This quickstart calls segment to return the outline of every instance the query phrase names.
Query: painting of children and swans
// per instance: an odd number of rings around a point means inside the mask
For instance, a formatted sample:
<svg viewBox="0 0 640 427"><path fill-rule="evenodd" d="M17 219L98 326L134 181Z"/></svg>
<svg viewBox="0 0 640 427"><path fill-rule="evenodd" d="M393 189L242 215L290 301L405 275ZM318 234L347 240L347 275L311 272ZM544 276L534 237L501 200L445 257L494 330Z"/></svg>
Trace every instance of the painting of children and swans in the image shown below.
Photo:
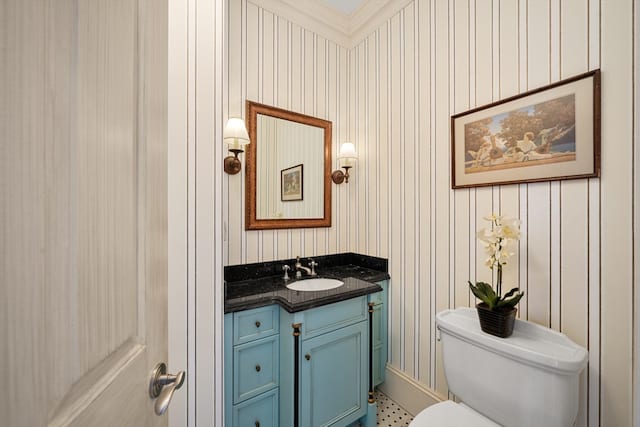
<svg viewBox="0 0 640 427"><path fill-rule="evenodd" d="M575 102L575 94L566 96L480 120L465 125L465 173L471 173L508 168L525 167L545 163L576 161Z"/></svg>
<svg viewBox="0 0 640 427"><path fill-rule="evenodd" d="M600 71L596 70L558 83L463 113L452 116L452 150L453 188L598 176L599 172L600 90Z"/></svg>

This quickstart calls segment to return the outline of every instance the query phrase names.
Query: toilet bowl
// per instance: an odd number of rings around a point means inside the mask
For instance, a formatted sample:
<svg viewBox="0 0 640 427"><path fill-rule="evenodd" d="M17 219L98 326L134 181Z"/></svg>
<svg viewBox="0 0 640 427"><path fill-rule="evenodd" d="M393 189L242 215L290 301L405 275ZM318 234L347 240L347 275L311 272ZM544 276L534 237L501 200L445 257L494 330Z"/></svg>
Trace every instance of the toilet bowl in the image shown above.
<svg viewBox="0 0 640 427"><path fill-rule="evenodd" d="M429 407L419 413L410 424L411 427L450 427L454 426L475 427L500 427L500 426L462 403L458 403L448 400Z"/></svg>
<svg viewBox="0 0 640 427"><path fill-rule="evenodd" d="M480 330L476 310L469 308L442 311L435 317L440 336L444 370L450 392L464 403L446 401L430 406L415 416L409 427L494 427L498 426L515 427L565 427L574 425L578 410L579 388L579 375L586 365L588 353L585 349L571 341L566 335L527 321L516 320L513 336L505 339L486 334Z"/></svg>

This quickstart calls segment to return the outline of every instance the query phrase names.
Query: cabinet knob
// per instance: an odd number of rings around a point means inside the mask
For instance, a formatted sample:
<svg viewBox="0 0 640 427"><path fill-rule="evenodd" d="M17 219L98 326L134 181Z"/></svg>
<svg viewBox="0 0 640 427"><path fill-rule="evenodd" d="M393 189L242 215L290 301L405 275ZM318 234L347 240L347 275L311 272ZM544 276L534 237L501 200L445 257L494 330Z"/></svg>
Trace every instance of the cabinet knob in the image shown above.
<svg viewBox="0 0 640 427"><path fill-rule="evenodd" d="M258 329L261 325L261 322L260 321L256 321L255 324Z"/></svg>
<svg viewBox="0 0 640 427"><path fill-rule="evenodd" d="M259 421L255 421L255 427L260 427L260 422Z"/></svg>
<svg viewBox="0 0 640 427"><path fill-rule="evenodd" d="M259 364L255 366L255 370L258 372L262 371L261 370L261 366Z"/></svg>
<svg viewBox="0 0 640 427"><path fill-rule="evenodd" d="M307 361L311 359L311 358L310 354L306 354L305 357L305 358Z"/></svg>

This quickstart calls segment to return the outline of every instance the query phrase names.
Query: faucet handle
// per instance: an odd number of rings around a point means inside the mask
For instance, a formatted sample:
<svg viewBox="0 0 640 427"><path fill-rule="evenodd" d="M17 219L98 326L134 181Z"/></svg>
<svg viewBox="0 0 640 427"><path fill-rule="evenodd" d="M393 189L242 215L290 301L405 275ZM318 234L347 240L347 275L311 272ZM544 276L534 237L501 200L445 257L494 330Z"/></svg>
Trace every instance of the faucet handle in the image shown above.
<svg viewBox="0 0 640 427"><path fill-rule="evenodd" d="M283 280L289 280L289 278L288 271L290 270L290 266L285 264L285 265L282 266L282 270L284 271L284 275Z"/></svg>
<svg viewBox="0 0 640 427"><path fill-rule="evenodd" d="M313 276L317 275L316 271L315 273L315 267L319 264L312 259L310 259L309 265L311 269L311 271L310 275Z"/></svg>

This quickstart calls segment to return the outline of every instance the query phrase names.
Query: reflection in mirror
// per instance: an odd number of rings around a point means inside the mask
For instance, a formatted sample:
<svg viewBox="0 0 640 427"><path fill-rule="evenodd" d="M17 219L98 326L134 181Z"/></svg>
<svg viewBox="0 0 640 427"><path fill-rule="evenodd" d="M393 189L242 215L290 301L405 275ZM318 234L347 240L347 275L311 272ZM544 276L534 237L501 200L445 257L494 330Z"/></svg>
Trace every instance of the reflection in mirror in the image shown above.
<svg viewBox="0 0 640 427"><path fill-rule="evenodd" d="M258 219L303 218L318 218L323 216L324 187L323 182L323 162L318 160L323 158L324 129L262 114L257 114L257 138L260 142L256 149L257 157L256 213Z"/></svg>
<svg viewBox="0 0 640 427"><path fill-rule="evenodd" d="M247 101L247 121L251 143L247 152L246 169L247 182L246 191L246 229L298 228L303 227L331 227L331 188L329 179L331 162L331 122L281 109Z"/></svg>

